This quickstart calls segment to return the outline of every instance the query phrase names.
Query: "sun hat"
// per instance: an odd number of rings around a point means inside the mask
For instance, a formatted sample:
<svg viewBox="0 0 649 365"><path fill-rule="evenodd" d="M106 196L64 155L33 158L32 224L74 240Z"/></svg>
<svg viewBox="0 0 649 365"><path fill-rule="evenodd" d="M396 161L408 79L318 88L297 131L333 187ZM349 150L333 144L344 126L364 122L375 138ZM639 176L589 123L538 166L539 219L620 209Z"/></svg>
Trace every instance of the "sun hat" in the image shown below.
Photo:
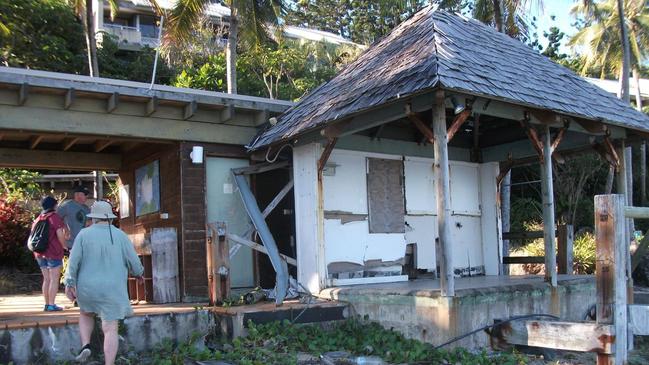
<svg viewBox="0 0 649 365"><path fill-rule="evenodd" d="M56 206L57 202L57 200L51 196L47 196L43 198L41 202L41 206L43 209L43 211L46 211L52 209Z"/></svg>
<svg viewBox="0 0 649 365"><path fill-rule="evenodd" d="M111 204L105 201L97 200L99 201L95 201L91 208L91 212L87 216L88 218L109 219L113 219L117 217L112 213L112 208Z"/></svg>
<svg viewBox="0 0 649 365"><path fill-rule="evenodd" d="M86 188L82 185L78 185L74 188L73 193L79 193L77 192L84 193L85 195L89 195L89 192L87 188Z"/></svg>

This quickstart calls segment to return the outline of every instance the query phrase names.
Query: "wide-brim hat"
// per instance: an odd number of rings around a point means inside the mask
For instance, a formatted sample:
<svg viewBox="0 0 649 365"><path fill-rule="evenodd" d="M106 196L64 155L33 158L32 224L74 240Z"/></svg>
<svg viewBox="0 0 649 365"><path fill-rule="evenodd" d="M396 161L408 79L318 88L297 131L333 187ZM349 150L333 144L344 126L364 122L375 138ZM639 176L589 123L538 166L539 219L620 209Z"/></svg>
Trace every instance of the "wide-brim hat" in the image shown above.
<svg viewBox="0 0 649 365"><path fill-rule="evenodd" d="M91 208L91 212L87 216L88 218L107 219L113 219L117 217L113 213L111 204L105 201L97 200L99 201L95 201Z"/></svg>

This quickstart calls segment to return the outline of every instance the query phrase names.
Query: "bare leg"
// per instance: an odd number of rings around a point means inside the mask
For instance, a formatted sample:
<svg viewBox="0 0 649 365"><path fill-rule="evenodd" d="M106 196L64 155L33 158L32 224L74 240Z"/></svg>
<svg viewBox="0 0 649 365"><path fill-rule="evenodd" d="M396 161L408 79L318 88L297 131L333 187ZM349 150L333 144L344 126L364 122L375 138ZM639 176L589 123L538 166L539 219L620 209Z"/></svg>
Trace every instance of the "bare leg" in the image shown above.
<svg viewBox="0 0 649 365"><path fill-rule="evenodd" d="M113 320L114 321L102 321L102 328L104 335L104 347L105 365L114 365L115 360L118 348L118 328L117 321Z"/></svg>
<svg viewBox="0 0 649 365"><path fill-rule="evenodd" d="M48 268L41 268L41 270L43 277L42 291L46 305L52 304L50 300L50 290L49 292L50 284L50 272Z"/></svg>
<svg viewBox="0 0 649 365"><path fill-rule="evenodd" d="M49 282L49 289L48 287L49 292L50 304L55 305L56 296L58 292L60 281L59 283L60 278L61 266L49 269L50 278Z"/></svg>
<svg viewBox="0 0 649 365"><path fill-rule="evenodd" d="M90 343L91 335L94 328L94 317L92 313L80 312L79 323L79 327L82 346L84 346Z"/></svg>

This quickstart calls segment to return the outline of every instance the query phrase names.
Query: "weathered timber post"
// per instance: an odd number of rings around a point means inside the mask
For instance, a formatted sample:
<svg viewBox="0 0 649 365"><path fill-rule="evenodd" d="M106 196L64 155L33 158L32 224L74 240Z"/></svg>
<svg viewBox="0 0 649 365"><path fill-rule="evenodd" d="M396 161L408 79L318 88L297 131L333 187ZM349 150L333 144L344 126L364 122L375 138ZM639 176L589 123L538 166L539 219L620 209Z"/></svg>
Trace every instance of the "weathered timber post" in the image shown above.
<svg viewBox="0 0 649 365"><path fill-rule="evenodd" d="M615 328L615 336L607 341L614 341L614 355L598 354L597 365L611 365L626 364L627 358L627 279L627 261L626 257L628 245L625 238L625 218L624 214L625 196L620 194L614 195L601 195L595 196L595 219L596 251L597 323L602 324L613 324Z"/></svg>
<svg viewBox="0 0 649 365"><path fill-rule="evenodd" d="M222 302L230 296L230 275L229 246L226 237L226 226L224 222L218 222L216 223L209 223L207 229L207 254L208 286L210 305L215 305Z"/></svg>
<svg viewBox="0 0 649 365"><path fill-rule="evenodd" d="M557 227L558 268L558 274L573 274L573 257L574 235L573 226L562 224Z"/></svg>
<svg viewBox="0 0 649 365"><path fill-rule="evenodd" d="M435 165L435 174L437 178L437 187L436 191L437 205L437 215L439 238L441 253L440 283L442 296L453 297L455 293L450 226L449 220L451 216L450 189L447 137L446 122L445 98L443 89L435 91L435 99L433 107L433 132L435 141L434 145Z"/></svg>
<svg viewBox="0 0 649 365"><path fill-rule="evenodd" d="M551 283L552 288L557 288L556 256L555 245L555 221L554 206L553 185L552 162L552 141L549 126L544 126L543 159L541 166L542 201L544 232L545 264L545 280Z"/></svg>

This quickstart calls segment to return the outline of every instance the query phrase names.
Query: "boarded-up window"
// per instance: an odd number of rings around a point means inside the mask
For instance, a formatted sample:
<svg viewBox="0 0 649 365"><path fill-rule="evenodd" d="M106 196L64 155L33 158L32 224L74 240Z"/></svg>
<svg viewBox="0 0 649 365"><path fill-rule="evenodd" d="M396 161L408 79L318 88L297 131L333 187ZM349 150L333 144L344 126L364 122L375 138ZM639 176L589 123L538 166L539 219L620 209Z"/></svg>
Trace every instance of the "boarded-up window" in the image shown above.
<svg viewBox="0 0 649 365"><path fill-rule="evenodd" d="M368 197L369 219L369 233L405 233L404 214L405 214L403 184L403 162L400 160L392 160L372 158L368 158L368 171L367 175Z"/></svg>

